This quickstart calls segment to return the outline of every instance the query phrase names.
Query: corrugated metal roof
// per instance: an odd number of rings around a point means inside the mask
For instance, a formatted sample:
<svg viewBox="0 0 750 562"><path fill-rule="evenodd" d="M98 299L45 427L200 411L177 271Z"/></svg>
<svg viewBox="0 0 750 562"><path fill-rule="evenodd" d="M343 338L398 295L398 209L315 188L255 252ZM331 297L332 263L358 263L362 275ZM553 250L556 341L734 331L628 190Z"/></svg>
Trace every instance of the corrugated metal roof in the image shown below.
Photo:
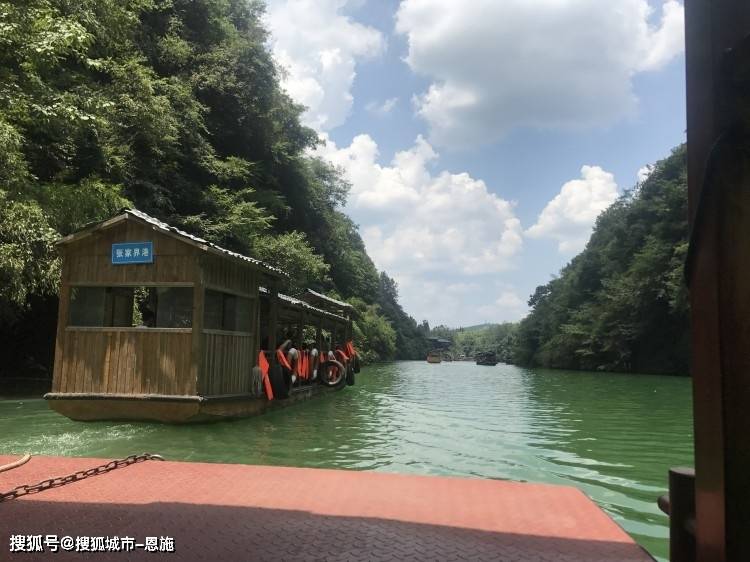
<svg viewBox="0 0 750 562"><path fill-rule="evenodd" d="M105 223L115 224L120 217L124 218L129 215L149 224L158 229L166 233L171 233L188 240L196 244L204 246L215 253L247 262L278 276L289 276L286 272L276 267L259 260L224 248L204 239L179 229L136 209L124 209L120 216L85 227L79 233ZM57 242L58 244L68 242L78 238L75 232L74 234L63 238Z"/></svg>
<svg viewBox="0 0 750 562"><path fill-rule="evenodd" d="M284 301L294 306L298 306L300 307L322 315L335 317L337 319L346 322L346 318L332 312L328 311L312 306L312 305L297 298L286 295L281 293L277 293L280 300ZM260 286L258 290L262 293L267 294L271 293L267 288Z"/></svg>
<svg viewBox="0 0 750 562"><path fill-rule="evenodd" d="M339 307L343 309L353 309L353 306L348 303L337 300L317 292L311 289L307 289L307 293L312 296L312 297L334 305Z"/></svg>
<svg viewBox="0 0 750 562"><path fill-rule="evenodd" d="M287 273L276 267L254 258L226 249L204 239L181 230L135 209L126 209L125 212L141 219L153 225L162 230L175 233L182 237L187 238L193 241L207 246L223 254L251 263L278 275L287 276Z"/></svg>

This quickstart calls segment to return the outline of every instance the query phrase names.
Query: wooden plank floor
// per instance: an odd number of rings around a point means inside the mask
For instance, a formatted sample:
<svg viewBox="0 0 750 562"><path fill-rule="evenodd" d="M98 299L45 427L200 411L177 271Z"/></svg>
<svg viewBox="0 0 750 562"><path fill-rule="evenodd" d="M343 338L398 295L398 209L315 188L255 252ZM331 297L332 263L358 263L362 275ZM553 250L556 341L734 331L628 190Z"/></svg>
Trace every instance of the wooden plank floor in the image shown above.
<svg viewBox="0 0 750 562"><path fill-rule="evenodd" d="M9 553L10 535L133 537L136 543L145 544L146 537L173 537L175 553L146 552L142 547L130 552L99 552L86 555L89 560L193 560L325 561L470 560L603 562L652 560L627 534L579 490L568 487L489 480L420 476L365 472L200 463L147 461L57 488L0 503L0 560L70 560L82 556L77 552ZM102 464L108 459L33 457L26 465L0 474L0 491ZM0 456L0 466L18 457Z"/></svg>

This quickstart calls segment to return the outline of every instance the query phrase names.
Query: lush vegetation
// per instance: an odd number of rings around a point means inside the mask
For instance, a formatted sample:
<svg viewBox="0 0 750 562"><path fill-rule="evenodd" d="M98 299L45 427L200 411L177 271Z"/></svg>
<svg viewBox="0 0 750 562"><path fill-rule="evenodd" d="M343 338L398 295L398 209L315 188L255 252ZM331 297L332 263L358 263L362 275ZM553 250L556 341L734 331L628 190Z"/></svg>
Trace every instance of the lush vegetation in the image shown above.
<svg viewBox="0 0 750 562"><path fill-rule="evenodd" d="M300 124L301 108L279 87L279 71L268 50L261 3L244 0L32 0L0 3L0 337L18 343L12 355L0 358L6 370L16 372L51 363L52 330L34 330L34 326L55 324L58 269L52 241L86 224L109 216L129 205L239 252L250 253L284 268L291 274L288 293L307 286L351 300L359 313L355 332L369 359L422 356L424 344L413 320L399 307L395 283L375 268L352 221L340 211L350 188L336 169L308 154L318 141L314 131Z"/></svg>
<svg viewBox="0 0 750 562"><path fill-rule="evenodd" d="M480 352L494 352L501 363L512 363L514 350L517 343L516 333L518 327L518 323L502 323L474 328L461 328L455 332L454 347L456 353L470 357Z"/></svg>
<svg viewBox="0 0 750 562"><path fill-rule="evenodd" d="M446 351L456 358L465 357L474 358L477 353L486 352L494 352L501 363L514 363L514 352L517 345L517 336L518 324L507 322L500 324L485 324L455 329L440 325L430 329L430 336L451 342Z"/></svg>
<svg viewBox="0 0 750 562"><path fill-rule="evenodd" d="M246 0L0 0L0 337L15 344L2 346L0 364L5 372L44 371L51 365L59 269L52 241L130 205L234 250L258 256L291 273L286 291L292 294L307 286L349 301L356 309L355 341L369 359L423 359L430 347L426 336L448 334L458 355L494 349L504 361L551 367L677 373L687 372L688 317L682 267L687 247L685 150L683 146L659 164L649 178L601 214L586 249L530 297L531 314L517 326L506 325L449 331L418 323L399 306L397 284L370 261L355 224L341 211L350 187L336 168L310 155L318 136L299 122L302 109L279 86L280 71L269 52L260 3Z"/></svg>
<svg viewBox="0 0 750 562"><path fill-rule="evenodd" d="M689 320L687 293L683 279L683 267L688 245L686 159L685 145L673 150L672 155L656 165L650 176L633 190L626 193L598 217L593 234L585 250L571 261L558 276L545 285L538 287L530 299L531 313L520 323L513 360L518 364L563 368L687 374L688 368Z"/></svg>
<svg viewBox="0 0 750 562"><path fill-rule="evenodd" d="M682 276L687 247L687 179L685 146L680 146L667 158L657 163L649 177L632 190L625 193L598 217L593 233L584 251L577 256L550 282L537 288L529 300L530 314L519 323L489 324L457 329L440 326L429 329L430 336L450 341L449 353L473 357L476 352L494 351L500 361L522 365L572 369L686 374L688 370L689 316L687 292Z"/></svg>

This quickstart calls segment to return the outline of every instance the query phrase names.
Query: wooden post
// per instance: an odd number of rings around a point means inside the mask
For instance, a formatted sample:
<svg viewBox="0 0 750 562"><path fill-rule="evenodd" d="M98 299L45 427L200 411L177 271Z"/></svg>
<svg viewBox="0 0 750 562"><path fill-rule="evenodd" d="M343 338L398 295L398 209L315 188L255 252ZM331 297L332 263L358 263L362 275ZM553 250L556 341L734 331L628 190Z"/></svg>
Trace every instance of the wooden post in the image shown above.
<svg viewBox="0 0 750 562"><path fill-rule="evenodd" d="M672 468L669 472L669 494L659 498L659 507L670 517L670 552L669 556L670 562L696 562L695 535L695 473L693 469L687 468Z"/></svg>
<svg viewBox="0 0 750 562"><path fill-rule="evenodd" d="M58 316L53 371L52 392L63 392L64 390L62 386L64 382L62 379L63 369L63 351L65 330L69 321L69 310L71 291L70 282L63 276L67 270L67 258L65 250L60 247L61 261L62 261L61 268L62 276L60 282L60 289L58 307Z"/></svg>
<svg viewBox="0 0 750 562"><path fill-rule="evenodd" d="M693 379L696 477L695 486L697 559L715 561L750 560L750 413L750 276L748 272L750 260L750 186L744 185L730 196L722 195L711 209L704 209L700 246L695 256L690 290L692 339L691 366ZM750 31L750 3L745 0L685 0L686 30L688 172L690 223L694 225L708 155L715 141L737 117L723 102L720 88L722 56L726 49L733 47Z"/></svg>
<svg viewBox="0 0 750 562"><path fill-rule="evenodd" d="M296 332L297 342L298 347L301 349L303 337L303 331L305 315L304 309L300 309L298 323Z"/></svg>
<svg viewBox="0 0 750 562"><path fill-rule="evenodd" d="M204 340L203 328L205 299L205 288L202 256L196 252L194 263L193 278L194 284L193 297L192 330L192 337L191 378L194 382L193 394L197 394L203 392L202 383L203 348Z"/></svg>
<svg viewBox="0 0 750 562"><path fill-rule="evenodd" d="M255 327L256 335L255 339L258 357L263 348L263 336L262 338L263 328L261 323L262 321L262 309L263 309L261 296L260 295L260 291L256 289L256 293L257 295L255 308L256 312L255 321Z"/></svg>
<svg viewBox="0 0 750 562"><path fill-rule="evenodd" d="M279 303L278 302L278 286L276 282L271 282L269 289L269 322L268 345L270 353L270 362L276 362L276 353L275 353L277 345L276 337L278 326Z"/></svg>

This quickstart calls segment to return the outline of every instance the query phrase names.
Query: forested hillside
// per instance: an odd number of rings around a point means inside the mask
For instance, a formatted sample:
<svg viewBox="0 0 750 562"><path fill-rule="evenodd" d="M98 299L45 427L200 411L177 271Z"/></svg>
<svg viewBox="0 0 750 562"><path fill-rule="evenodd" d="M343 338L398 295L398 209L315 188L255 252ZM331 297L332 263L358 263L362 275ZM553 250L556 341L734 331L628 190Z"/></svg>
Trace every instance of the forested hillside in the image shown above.
<svg viewBox="0 0 750 562"><path fill-rule="evenodd" d="M477 353L486 352L494 352L501 363L513 363L514 357L514 351L517 345L517 323L506 322L501 324L484 324L462 328L453 329L443 326L434 327L431 331L431 335L451 341L450 351L455 357L465 356L473 359Z"/></svg>
<svg viewBox="0 0 750 562"><path fill-rule="evenodd" d="M529 301L532 311L520 324L514 358L517 364L565 368L688 374L689 319L687 293L683 279L683 267L688 245L686 159L685 145L673 150L672 155L656 165L650 176L633 190L625 194L598 217L594 231L585 250L577 256L551 282L537 288Z"/></svg>
<svg viewBox="0 0 750 562"><path fill-rule="evenodd" d="M134 206L165 221L237 251L253 255L284 268L292 276L285 291L293 293L306 286L352 301L358 312L356 336L370 358L423 358L424 338L398 304L395 283L376 270L352 221L341 212L349 187L337 170L308 152L318 141L314 131L300 124L301 108L279 87L279 70L268 51L261 4L244 0L30 0L26 2L0 2L0 335L3 339L2 363L6 372L43 370L50 365L56 314L56 291L59 272L52 241L89 223L110 216L123 207Z"/></svg>

